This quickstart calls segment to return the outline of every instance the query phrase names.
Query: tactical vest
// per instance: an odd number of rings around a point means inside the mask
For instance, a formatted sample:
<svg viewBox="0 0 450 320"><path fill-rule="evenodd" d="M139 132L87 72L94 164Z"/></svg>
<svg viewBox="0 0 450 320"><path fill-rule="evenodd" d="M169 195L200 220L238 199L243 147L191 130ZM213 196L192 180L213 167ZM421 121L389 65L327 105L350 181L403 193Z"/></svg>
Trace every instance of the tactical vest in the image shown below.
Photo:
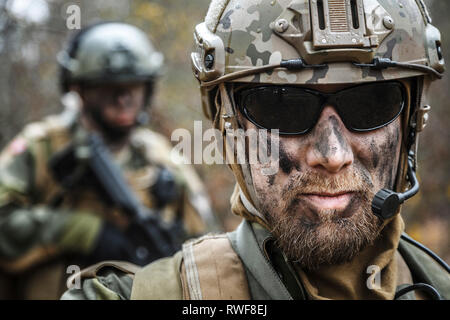
<svg viewBox="0 0 450 320"><path fill-rule="evenodd" d="M209 235L185 244L182 250L173 257L160 260L147 266L136 273L134 277L131 299L164 300L174 299L197 300L269 299L292 300L293 296L260 248L255 238L254 231L248 221L243 221L236 231L220 235ZM412 275L414 283L425 283L430 285L438 291L443 299L450 299L450 275L449 267L443 261L436 257L427 249L404 234L401 238L398 250ZM403 299L415 299L413 294L404 295ZM304 292L302 299L307 298Z"/></svg>

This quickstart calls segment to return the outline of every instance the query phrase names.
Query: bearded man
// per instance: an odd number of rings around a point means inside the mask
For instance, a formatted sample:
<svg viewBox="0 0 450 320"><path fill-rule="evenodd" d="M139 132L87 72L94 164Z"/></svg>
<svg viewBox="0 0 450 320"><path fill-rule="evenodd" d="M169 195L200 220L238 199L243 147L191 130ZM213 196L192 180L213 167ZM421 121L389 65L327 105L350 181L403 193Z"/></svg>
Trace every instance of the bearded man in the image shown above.
<svg viewBox="0 0 450 320"><path fill-rule="evenodd" d="M64 295L64 299L98 297L108 290L114 290L114 298L135 299L386 299L448 299L450 295L449 266L428 249L406 236L400 210L401 204L417 192L416 166L418 133L424 128L429 107L422 98L430 82L441 77L444 70L439 31L434 27L423 2L411 0L399 2L368 0L355 1L257 0L213 0L204 22L195 28L197 51L192 54L193 71L200 84L204 111L224 137L226 158L238 182L231 200L233 213L245 218L237 230L224 235L211 235L184 244L183 249L172 257L157 261L136 272L113 270L96 266L94 278L91 268L78 275L85 278L83 289L72 289ZM271 130L267 140L279 145L279 171L268 176L266 163L236 163L237 153L232 147L230 132L234 129L255 130ZM109 283L114 274L132 280L125 291ZM247 145L245 158L249 159L256 147ZM94 281L103 283L92 292Z"/></svg>

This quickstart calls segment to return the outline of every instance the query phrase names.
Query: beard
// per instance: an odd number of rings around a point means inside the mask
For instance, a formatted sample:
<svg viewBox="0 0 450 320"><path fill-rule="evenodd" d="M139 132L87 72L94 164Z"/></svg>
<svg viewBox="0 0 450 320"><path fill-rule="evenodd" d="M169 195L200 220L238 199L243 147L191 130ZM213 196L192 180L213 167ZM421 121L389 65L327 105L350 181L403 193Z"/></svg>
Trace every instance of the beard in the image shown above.
<svg viewBox="0 0 450 320"><path fill-rule="evenodd" d="M97 106L88 106L86 109L91 118L100 128L102 132L104 138L109 142L120 142L126 140L137 125L136 121L133 125L125 126L120 126L114 125L105 120L103 113L102 108Z"/></svg>
<svg viewBox="0 0 450 320"><path fill-rule="evenodd" d="M371 212L371 203L374 195L372 182L369 177L358 172L348 172L338 177L333 177L315 172L304 172L291 177L287 185L281 191L281 201L266 196L259 199L262 207L262 211L276 240L278 247L284 252L288 259L299 264L299 266L307 270L315 270L324 265L331 265L344 263L350 261L362 250L377 238L381 229L383 222ZM302 197L303 194L338 192L351 191L354 195L344 210L318 209ZM284 203L280 211L277 207L279 203Z"/></svg>

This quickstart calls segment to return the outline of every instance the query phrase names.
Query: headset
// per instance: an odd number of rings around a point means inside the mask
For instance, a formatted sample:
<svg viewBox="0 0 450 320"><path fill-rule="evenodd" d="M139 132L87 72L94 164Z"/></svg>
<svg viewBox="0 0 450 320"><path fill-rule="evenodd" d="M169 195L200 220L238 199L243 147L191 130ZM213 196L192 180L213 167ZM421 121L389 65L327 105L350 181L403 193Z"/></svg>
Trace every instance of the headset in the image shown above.
<svg viewBox="0 0 450 320"><path fill-rule="evenodd" d="M411 185L410 189L402 193L397 192L385 188L377 192L372 201L372 212L377 216L383 220L389 219L397 213L400 206L403 202L412 197L419 191L419 185L416 173L413 167L413 155L411 151L408 159L407 176L409 181Z"/></svg>

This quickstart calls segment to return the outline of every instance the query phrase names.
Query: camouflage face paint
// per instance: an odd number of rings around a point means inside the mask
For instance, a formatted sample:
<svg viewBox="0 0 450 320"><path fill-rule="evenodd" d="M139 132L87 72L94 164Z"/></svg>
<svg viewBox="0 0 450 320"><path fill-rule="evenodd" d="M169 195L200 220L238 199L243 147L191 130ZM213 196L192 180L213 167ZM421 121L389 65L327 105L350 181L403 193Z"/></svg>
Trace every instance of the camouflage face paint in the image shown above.
<svg viewBox="0 0 450 320"><path fill-rule="evenodd" d="M280 171L270 178L261 175L257 166L251 166L254 187L256 192L258 208L266 217L269 222L278 244L290 259L299 261L306 268L314 268L321 264L341 263L350 259L377 237L381 227L381 222L371 211L371 201L378 190L393 184L400 152L401 130L400 118L384 128L364 133L355 133L347 130L335 110L327 105L312 131L308 134L296 136L280 136ZM317 202L311 201L311 196L316 194L343 194L351 199L344 207L320 207ZM252 127L247 121L246 126Z"/></svg>
<svg viewBox="0 0 450 320"><path fill-rule="evenodd" d="M396 164L398 163L398 159L397 155L400 144L400 129L398 125L396 128L392 127L385 129L388 131L387 138L376 150L373 157L378 157L379 154L383 155L380 160L380 167L377 169L378 173L378 177L381 182L382 186L388 188L393 189L393 182L395 178L396 172Z"/></svg>
<svg viewBox="0 0 450 320"><path fill-rule="evenodd" d="M343 136L341 132L339 121L334 114L328 117L328 120L325 125L321 124L317 124L313 130L312 134L317 136L317 140L314 144L314 148L322 157L324 162L328 164L328 159L340 150L345 153L349 152L349 148L348 143Z"/></svg>
<svg viewBox="0 0 450 320"><path fill-rule="evenodd" d="M292 172L293 169L300 171L301 169L300 164L291 157L286 151L284 147L282 141L280 144L280 156L279 163L280 167L285 174L288 175Z"/></svg>

